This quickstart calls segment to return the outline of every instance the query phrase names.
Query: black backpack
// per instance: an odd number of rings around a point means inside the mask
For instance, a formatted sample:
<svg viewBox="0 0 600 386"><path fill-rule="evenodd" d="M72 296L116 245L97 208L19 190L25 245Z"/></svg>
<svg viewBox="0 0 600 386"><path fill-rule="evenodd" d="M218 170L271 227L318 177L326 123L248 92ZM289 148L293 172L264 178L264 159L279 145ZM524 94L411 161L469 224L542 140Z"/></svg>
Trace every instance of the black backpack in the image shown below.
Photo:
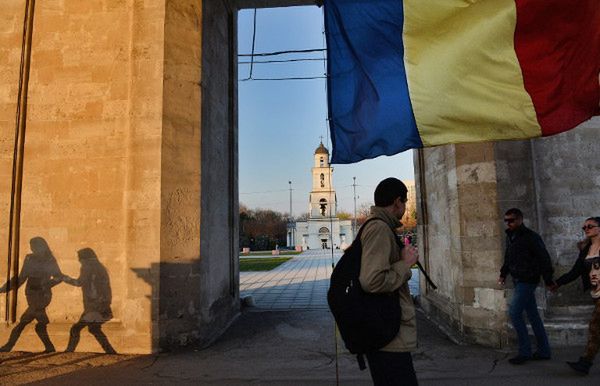
<svg viewBox="0 0 600 386"><path fill-rule="evenodd" d="M351 246L347 249L333 270L327 297L328 303L346 347L351 353L356 354L360 369L364 371L365 367L363 355L381 348L388 344L398 333L401 320L401 312L398 290L388 293L367 293L361 288L359 277L361 264L362 246L360 238L362 231L367 223L378 218L372 218L363 224Z"/></svg>

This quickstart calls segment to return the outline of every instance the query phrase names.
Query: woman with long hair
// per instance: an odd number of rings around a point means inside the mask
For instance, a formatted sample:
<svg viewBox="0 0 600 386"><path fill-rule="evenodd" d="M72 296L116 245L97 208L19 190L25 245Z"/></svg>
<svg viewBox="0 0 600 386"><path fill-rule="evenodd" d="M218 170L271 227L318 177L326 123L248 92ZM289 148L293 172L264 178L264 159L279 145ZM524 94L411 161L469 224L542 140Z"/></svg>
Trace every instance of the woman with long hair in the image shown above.
<svg viewBox="0 0 600 386"><path fill-rule="evenodd" d="M28 307L22 315L18 324L14 327L6 344L0 347L0 351L11 351L24 329L30 323L36 320L35 331L45 347L45 352L54 352L55 348L48 335L47 330L49 320L46 310L52 299L52 288L62 281L63 275L60 270L57 261L45 240L40 237L35 237L30 240L31 253L26 256L19 277L12 277L10 288L17 288L25 283L25 295ZM0 288L0 293L6 291L9 286L8 283Z"/></svg>
<svg viewBox="0 0 600 386"><path fill-rule="evenodd" d="M584 354L575 362L567 362L568 365L576 371L583 374L588 374L594 359L600 348L600 235L600 217L591 217L586 219L582 228L585 234L585 239L578 243L579 255L571 270L556 280L557 288L573 281L580 277L582 281L584 292L589 290L595 305L591 320L589 324L588 339Z"/></svg>

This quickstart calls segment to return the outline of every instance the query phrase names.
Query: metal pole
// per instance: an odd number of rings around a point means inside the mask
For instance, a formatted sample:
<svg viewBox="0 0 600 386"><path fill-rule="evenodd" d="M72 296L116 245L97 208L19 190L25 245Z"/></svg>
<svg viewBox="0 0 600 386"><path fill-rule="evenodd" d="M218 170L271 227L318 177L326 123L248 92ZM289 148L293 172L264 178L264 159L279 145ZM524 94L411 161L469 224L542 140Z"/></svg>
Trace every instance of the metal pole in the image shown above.
<svg viewBox="0 0 600 386"><path fill-rule="evenodd" d="M356 177L353 177L353 188L354 208L353 227L353 235L355 238L356 234Z"/></svg>
<svg viewBox="0 0 600 386"><path fill-rule="evenodd" d="M19 253L21 214L21 207L23 176L25 132L26 132L28 87L30 71L35 0L26 0L22 45L19 82L16 118L14 152L13 158L12 179L8 247L6 297L5 320L15 323L16 319L17 297L19 266ZM11 280L11 273L14 280Z"/></svg>
<svg viewBox="0 0 600 386"><path fill-rule="evenodd" d="M290 197L290 205L289 216L291 222L292 216L292 181L288 181L289 185Z"/></svg>
<svg viewBox="0 0 600 386"><path fill-rule="evenodd" d="M287 246L292 246L294 243L295 236L294 234L294 230L292 224L292 180L288 181L289 185L290 203L289 216L288 221L288 225L290 229L289 241L289 245Z"/></svg>

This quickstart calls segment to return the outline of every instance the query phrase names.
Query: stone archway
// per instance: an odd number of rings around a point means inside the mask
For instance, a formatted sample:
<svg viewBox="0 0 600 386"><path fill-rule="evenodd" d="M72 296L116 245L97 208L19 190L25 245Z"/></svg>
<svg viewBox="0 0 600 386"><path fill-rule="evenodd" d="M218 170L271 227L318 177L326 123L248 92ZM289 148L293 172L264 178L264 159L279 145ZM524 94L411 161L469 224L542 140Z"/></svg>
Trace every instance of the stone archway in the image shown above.
<svg viewBox="0 0 600 386"><path fill-rule="evenodd" d="M6 0L0 14L6 28L5 61L0 63L0 88L5 91L0 100L0 169L4 184L0 185L0 250L9 251L9 240L18 247L12 262L21 264L31 251L30 240L44 238L55 257L62 274L78 276L77 251L90 247L107 269L111 285L113 318L107 322L110 342L117 352L153 353L163 346L195 341L205 345L217 337L239 312L237 252L237 159L236 11L241 8L310 5L319 1L303 0L182 0L82 2L78 0L36 3L30 64L22 63L25 10L29 0ZM417 193L426 203L424 241L430 256L442 256L450 250L450 260L428 258L427 262L434 279L448 281L438 294L423 297L429 312L483 343L492 344L485 336L502 337L506 335L502 322L504 293L492 287L501 250L502 230L495 218L510 202L527 207L549 244L558 267L565 270L575 236L569 236L576 223L598 204L597 185L589 176L599 174L597 159L586 155L600 153L595 136L600 124L597 117L571 132L545 139L509 145L465 145L427 149L418 170L426 177ZM53 287L53 302L48 305L50 337L58 350L66 347L71 324L81 315L82 294L63 283ZM6 342L14 326L14 318L27 308L23 288L0 298L0 315L10 323L0 323L0 340ZM23 183L17 224L10 214L15 193L8 181ZM41 343L36 338L23 337L15 349L38 350ZM26 125L24 141L15 141L17 107ZM22 148L23 172L14 172L15 150ZM98 351L95 341L83 339L77 350ZM0 277L9 279L14 276L7 263L0 262ZM28 91L22 101L23 79L20 74L29 73Z"/></svg>

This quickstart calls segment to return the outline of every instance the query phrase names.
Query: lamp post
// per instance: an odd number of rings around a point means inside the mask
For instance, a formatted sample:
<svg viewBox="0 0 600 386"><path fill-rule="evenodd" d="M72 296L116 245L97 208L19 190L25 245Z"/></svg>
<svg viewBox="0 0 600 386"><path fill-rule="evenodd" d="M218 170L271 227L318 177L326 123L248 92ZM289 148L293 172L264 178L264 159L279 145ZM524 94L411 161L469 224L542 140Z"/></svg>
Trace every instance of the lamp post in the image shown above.
<svg viewBox="0 0 600 386"><path fill-rule="evenodd" d="M288 246L293 246L295 237L294 233L294 229L292 221L292 180L288 181L289 186L289 190L290 204L288 221L289 233L289 241Z"/></svg>
<svg viewBox="0 0 600 386"><path fill-rule="evenodd" d="M289 206L290 204L289 214L290 222L292 218L292 181L288 181L289 185L289 195L290 199Z"/></svg>

